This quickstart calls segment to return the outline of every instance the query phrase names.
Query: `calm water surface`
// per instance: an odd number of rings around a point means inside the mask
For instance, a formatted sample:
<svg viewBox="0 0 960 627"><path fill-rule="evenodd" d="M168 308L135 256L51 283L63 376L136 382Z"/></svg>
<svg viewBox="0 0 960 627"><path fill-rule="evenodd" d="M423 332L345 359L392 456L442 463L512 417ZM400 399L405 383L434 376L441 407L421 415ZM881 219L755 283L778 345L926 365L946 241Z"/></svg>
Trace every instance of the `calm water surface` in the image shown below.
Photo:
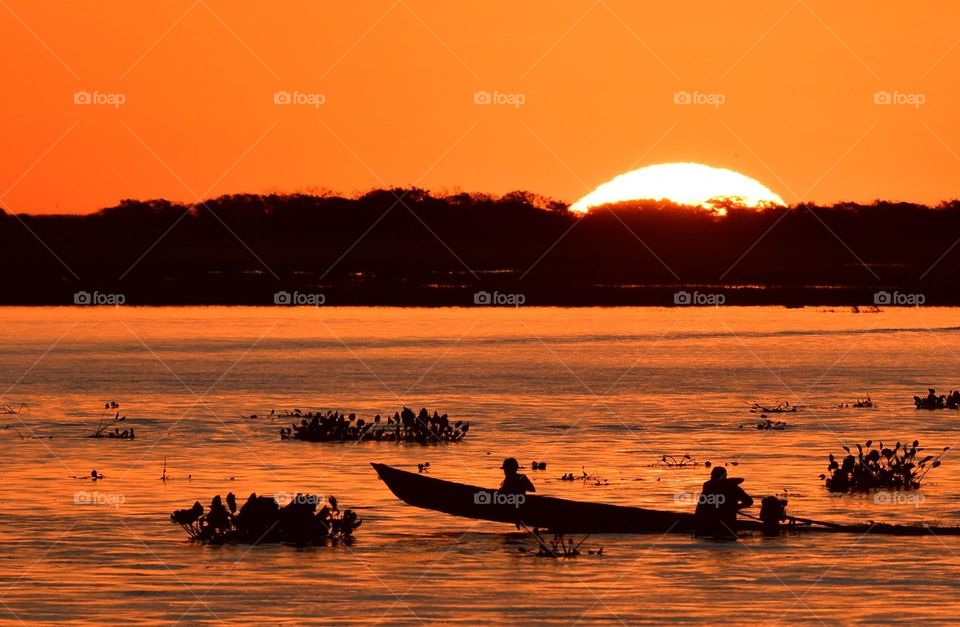
<svg viewBox="0 0 960 627"><path fill-rule="evenodd" d="M788 493L792 514L840 520L936 521L959 525L960 464L948 455L912 502L877 503L874 497L830 496L819 481L827 454L860 440L919 440L929 448L958 445L960 413L914 411L911 396L930 387L960 387L960 317L954 309L891 309L878 314L769 308L592 309L0 308L0 381L6 404L30 406L21 416L1 416L0 435L0 621L93 623L109 621L437 623L599 622L632 624L670 621L755 623L948 622L958 611L960 537L893 538L821 535L712 544L677 535L591 537L585 545L605 553L561 562L535 558L520 550L536 545L512 528L417 510L397 501L368 466L375 460L410 469L429 460L433 476L493 486L503 456L549 461L548 471L529 473L542 494L682 510L708 471L654 467L663 453L733 464L754 495ZM168 517L171 510L229 492L334 494L365 517L355 545L349 548L209 547L192 545ZM473 425L466 442L451 446L280 442L280 420L240 418L293 407L390 414L404 406L436 408ZM758 432L746 401L782 399L805 405L783 432ZM132 442L89 439L106 401L117 401L139 437ZM584 470L607 479L609 486L560 482L559 474ZM837 404L868 393L880 404L875 410L837 409ZM99 483L74 479L95 468L107 477ZM76 504L80 492L101 503ZM164 459L170 481L160 482Z"/></svg>

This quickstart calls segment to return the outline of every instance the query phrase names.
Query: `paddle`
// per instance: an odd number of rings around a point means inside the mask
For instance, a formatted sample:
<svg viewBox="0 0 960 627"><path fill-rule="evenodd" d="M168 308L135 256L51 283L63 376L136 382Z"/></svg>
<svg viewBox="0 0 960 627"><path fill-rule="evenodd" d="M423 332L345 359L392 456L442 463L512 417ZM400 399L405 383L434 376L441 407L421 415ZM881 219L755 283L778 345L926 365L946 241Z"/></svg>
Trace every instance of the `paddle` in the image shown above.
<svg viewBox="0 0 960 627"><path fill-rule="evenodd" d="M829 522L792 516L787 516L788 520L795 522L799 522L807 524L824 526L829 528L840 529L848 529L850 525Z"/></svg>
<svg viewBox="0 0 960 627"><path fill-rule="evenodd" d="M838 529L846 529L850 527L847 525L812 519L793 516L787 516L787 520L794 522L798 522L811 525L818 525ZM764 522L759 517L740 511L739 510L738 514L757 521Z"/></svg>

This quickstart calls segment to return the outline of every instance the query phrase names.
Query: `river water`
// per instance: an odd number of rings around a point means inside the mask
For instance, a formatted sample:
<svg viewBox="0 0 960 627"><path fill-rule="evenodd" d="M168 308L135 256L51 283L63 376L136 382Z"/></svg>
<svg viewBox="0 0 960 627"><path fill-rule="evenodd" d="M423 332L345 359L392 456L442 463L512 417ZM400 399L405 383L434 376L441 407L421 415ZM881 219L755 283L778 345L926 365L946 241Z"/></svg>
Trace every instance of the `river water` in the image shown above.
<svg viewBox="0 0 960 627"><path fill-rule="evenodd" d="M678 535L590 537L583 547L604 552L561 561L534 557L535 542L513 528L415 509L396 500L368 465L373 460L415 470L424 461L436 477L487 486L497 485L503 457L548 461L547 471L526 471L541 493L576 499L690 510L705 467L663 468L656 463L664 454L727 465L753 495L786 494L793 514L839 521L930 521L959 525L960 464L948 453L920 491L909 495L830 496L819 479L829 453L863 440L919 441L931 450L958 444L960 413L915 411L912 395L960 386L960 320L955 309L907 308L868 313L812 308L466 308L456 309L326 308L76 308L0 308L0 381L3 403L26 410L0 418L0 526L0 621L89 623L151 621L279 623L662 623L667 621L752 623L947 622L956 612L960 538L815 534L717 544ZM331 494L365 518L353 547L195 546L168 517L172 510L231 491L243 500L249 492ZM267 417L271 409L339 409L365 415L392 413L407 404L471 422L469 437L456 445L318 444L279 440L284 421ZM747 402L784 400L802 405L783 431L758 431ZM134 442L87 438L112 400L138 435ZM868 393L880 406L870 410L840 409L837 405ZM562 482L560 474L584 471L605 481ZM94 469L106 476L102 481L80 480Z"/></svg>

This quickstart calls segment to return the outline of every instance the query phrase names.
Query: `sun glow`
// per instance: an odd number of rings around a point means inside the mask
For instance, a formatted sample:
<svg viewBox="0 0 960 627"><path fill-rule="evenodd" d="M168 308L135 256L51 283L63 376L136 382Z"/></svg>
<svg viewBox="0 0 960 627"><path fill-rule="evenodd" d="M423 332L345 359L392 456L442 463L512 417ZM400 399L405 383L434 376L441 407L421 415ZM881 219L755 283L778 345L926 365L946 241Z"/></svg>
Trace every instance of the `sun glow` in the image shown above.
<svg viewBox="0 0 960 627"><path fill-rule="evenodd" d="M681 205L698 206L725 216L726 211L720 204L731 202L746 207L759 207L785 204L782 198L757 181L732 170L689 162L657 164L645 167L622 174L603 184L569 207L574 212L585 213L593 207L615 203L640 200L664 200Z"/></svg>

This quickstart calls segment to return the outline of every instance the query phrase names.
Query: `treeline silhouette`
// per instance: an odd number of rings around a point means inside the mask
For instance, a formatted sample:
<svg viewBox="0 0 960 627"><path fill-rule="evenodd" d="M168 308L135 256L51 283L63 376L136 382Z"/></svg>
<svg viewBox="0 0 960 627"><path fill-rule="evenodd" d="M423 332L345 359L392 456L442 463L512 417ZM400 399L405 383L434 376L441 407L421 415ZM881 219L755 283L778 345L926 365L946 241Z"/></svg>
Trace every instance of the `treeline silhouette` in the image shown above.
<svg viewBox="0 0 960 627"><path fill-rule="evenodd" d="M726 217L662 202L626 203L596 210L580 218L563 203L522 191L496 197L478 194L433 195L419 188L376 190L355 198L307 195L227 195L189 206L164 200L127 201L90 215L13 215L0 212L1 258L4 285L0 299L5 304L71 304L77 291L123 294L126 304L273 304L276 292L323 293L325 304L472 305L476 291L524 294L526 305L673 304L672 294L683 287L725 292L727 303L870 304L874 292L884 289L926 294L926 304L960 304L960 200L931 207L909 203L837 204L826 208L809 204L760 210L729 207Z"/></svg>

